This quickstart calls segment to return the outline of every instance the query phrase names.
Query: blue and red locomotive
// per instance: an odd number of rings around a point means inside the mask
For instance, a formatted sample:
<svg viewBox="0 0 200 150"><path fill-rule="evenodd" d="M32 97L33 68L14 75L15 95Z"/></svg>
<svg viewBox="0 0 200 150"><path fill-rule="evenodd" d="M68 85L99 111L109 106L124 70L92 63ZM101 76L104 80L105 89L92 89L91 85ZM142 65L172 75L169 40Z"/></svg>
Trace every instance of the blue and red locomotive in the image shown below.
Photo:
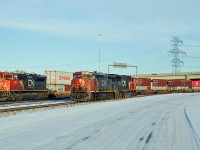
<svg viewBox="0 0 200 150"><path fill-rule="evenodd" d="M135 83L132 77L125 75L110 74L106 74L94 72L75 72L74 75L71 85L71 90L70 99L77 101L85 101L107 99L119 98L128 97L132 95L135 87Z"/></svg>
<svg viewBox="0 0 200 150"><path fill-rule="evenodd" d="M0 101L13 100L32 99L47 99L48 97L48 91L46 88L46 76L42 75L33 74L21 73L0 72Z"/></svg>

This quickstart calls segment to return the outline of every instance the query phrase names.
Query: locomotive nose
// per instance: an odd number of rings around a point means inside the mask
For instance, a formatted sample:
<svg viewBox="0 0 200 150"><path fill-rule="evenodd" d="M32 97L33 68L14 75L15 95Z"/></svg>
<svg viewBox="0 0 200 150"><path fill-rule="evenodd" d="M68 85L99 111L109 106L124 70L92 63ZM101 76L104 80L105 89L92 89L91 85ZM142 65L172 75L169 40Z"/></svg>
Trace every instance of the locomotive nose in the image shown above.
<svg viewBox="0 0 200 150"><path fill-rule="evenodd" d="M73 80L72 85L72 90L80 91L83 90L83 89L85 85L85 81L83 79L79 79L77 78Z"/></svg>
<svg viewBox="0 0 200 150"><path fill-rule="evenodd" d="M84 80L76 78L76 79L73 80L73 84L80 85L84 85Z"/></svg>

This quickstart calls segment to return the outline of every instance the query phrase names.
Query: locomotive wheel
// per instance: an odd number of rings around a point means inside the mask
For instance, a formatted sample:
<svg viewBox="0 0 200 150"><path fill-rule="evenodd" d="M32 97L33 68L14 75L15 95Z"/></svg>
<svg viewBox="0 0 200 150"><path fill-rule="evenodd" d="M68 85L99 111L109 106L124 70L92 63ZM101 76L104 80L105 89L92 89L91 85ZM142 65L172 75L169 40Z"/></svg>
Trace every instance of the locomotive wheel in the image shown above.
<svg viewBox="0 0 200 150"><path fill-rule="evenodd" d="M19 95L18 93L16 97L15 95L15 99L18 100L22 100L23 96L22 92L21 94L20 92Z"/></svg>
<svg viewBox="0 0 200 150"><path fill-rule="evenodd" d="M15 101L15 97L12 95L10 95L9 100L11 101Z"/></svg>
<svg viewBox="0 0 200 150"><path fill-rule="evenodd" d="M119 96L119 91L115 91L115 99L118 99L120 95Z"/></svg>

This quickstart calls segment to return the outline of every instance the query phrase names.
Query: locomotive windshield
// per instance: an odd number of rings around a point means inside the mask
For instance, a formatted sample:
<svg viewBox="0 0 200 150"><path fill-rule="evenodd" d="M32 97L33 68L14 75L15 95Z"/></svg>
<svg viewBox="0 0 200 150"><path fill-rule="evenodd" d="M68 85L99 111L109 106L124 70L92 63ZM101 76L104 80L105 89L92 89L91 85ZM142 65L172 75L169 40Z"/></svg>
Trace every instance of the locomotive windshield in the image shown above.
<svg viewBox="0 0 200 150"><path fill-rule="evenodd" d="M92 75L90 74L83 74L83 77L88 78L92 78Z"/></svg>
<svg viewBox="0 0 200 150"><path fill-rule="evenodd" d="M73 78L80 78L84 77L85 78L90 78L91 80L92 76L91 74L74 74Z"/></svg>
<svg viewBox="0 0 200 150"><path fill-rule="evenodd" d="M83 76L80 74L75 74L74 73L73 78L81 78Z"/></svg>
<svg viewBox="0 0 200 150"><path fill-rule="evenodd" d="M12 79L12 75L5 75L6 80L11 80Z"/></svg>

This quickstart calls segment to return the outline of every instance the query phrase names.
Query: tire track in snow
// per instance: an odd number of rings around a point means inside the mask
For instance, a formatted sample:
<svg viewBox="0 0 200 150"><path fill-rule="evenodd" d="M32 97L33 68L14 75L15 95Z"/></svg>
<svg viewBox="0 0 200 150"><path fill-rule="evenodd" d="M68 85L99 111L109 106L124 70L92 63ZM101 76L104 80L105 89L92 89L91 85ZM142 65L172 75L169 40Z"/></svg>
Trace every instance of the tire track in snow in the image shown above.
<svg viewBox="0 0 200 150"><path fill-rule="evenodd" d="M192 132L194 136L196 145L198 149L199 150L200 150L200 139L193 126L191 121L190 120L190 119L186 111L186 107L184 110L184 114L187 121L189 125L192 130Z"/></svg>

